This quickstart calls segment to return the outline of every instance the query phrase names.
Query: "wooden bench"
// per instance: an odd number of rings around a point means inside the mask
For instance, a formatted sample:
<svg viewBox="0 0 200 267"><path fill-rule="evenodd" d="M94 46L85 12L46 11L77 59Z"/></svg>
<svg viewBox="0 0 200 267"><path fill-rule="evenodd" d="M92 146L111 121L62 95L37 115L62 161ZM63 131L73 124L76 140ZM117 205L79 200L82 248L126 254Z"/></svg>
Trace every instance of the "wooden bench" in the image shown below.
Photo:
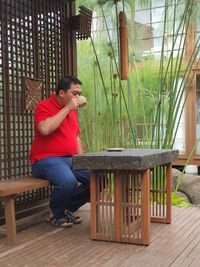
<svg viewBox="0 0 200 267"><path fill-rule="evenodd" d="M8 245L15 245L16 241L16 227L15 208L15 204L14 202L17 195L23 192L36 189L43 188L49 186L49 182L46 180L30 177L22 177L24 178L1 180L0 183L0 199L3 203L4 201L5 219L5 228L0 229L0 234L3 234L7 236L7 241Z"/></svg>

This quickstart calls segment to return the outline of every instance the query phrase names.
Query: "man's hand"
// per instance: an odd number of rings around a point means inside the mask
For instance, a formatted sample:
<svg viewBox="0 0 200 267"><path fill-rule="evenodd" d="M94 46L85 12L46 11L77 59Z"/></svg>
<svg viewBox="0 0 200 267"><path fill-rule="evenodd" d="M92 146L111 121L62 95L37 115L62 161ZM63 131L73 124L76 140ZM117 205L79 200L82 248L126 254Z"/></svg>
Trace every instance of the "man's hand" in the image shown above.
<svg viewBox="0 0 200 267"><path fill-rule="evenodd" d="M65 107L69 110L69 112L74 109L76 109L80 106L80 102L78 97L73 97L67 104Z"/></svg>

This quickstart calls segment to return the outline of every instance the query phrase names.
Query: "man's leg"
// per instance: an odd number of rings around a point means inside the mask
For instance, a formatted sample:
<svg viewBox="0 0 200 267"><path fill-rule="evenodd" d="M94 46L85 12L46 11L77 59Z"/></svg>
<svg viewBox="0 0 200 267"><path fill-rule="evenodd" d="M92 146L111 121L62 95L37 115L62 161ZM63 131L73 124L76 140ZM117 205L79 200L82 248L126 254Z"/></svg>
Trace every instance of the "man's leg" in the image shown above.
<svg viewBox="0 0 200 267"><path fill-rule="evenodd" d="M71 197L77 186L77 181L75 176L71 170L69 164L63 161L63 157L50 157L37 161L32 167L33 175L37 177L46 179L54 186L50 201L50 207L54 217L57 219L64 218L64 212L68 203L68 202Z"/></svg>
<svg viewBox="0 0 200 267"><path fill-rule="evenodd" d="M73 171L74 174L77 180L80 184L74 191L72 194L70 199L68 203L67 209L72 212L74 212L77 210L86 203L89 202L90 202L90 171L88 170L81 170L77 171Z"/></svg>

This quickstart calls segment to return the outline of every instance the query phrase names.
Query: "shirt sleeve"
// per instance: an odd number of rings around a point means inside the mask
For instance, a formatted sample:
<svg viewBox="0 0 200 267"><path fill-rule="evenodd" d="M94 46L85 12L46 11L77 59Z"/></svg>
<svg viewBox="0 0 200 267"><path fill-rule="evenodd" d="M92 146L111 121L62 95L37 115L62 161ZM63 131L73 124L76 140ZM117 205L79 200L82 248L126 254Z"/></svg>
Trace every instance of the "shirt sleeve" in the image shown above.
<svg viewBox="0 0 200 267"><path fill-rule="evenodd" d="M51 116L47 108L41 103L42 104L38 104L35 110L34 117L34 121L36 127L41 121L43 121Z"/></svg>

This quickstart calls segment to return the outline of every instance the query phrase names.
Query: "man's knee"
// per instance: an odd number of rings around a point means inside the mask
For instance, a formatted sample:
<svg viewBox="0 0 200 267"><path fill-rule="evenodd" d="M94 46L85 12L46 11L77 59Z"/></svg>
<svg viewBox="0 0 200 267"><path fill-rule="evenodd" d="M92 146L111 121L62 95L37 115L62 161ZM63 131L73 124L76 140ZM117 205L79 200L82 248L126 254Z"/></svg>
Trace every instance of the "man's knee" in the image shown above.
<svg viewBox="0 0 200 267"><path fill-rule="evenodd" d="M77 183L76 179L71 178L69 179L64 180L66 181L62 181L62 183L56 185L55 187L61 191L66 192L67 192L67 193L72 191L77 187Z"/></svg>

